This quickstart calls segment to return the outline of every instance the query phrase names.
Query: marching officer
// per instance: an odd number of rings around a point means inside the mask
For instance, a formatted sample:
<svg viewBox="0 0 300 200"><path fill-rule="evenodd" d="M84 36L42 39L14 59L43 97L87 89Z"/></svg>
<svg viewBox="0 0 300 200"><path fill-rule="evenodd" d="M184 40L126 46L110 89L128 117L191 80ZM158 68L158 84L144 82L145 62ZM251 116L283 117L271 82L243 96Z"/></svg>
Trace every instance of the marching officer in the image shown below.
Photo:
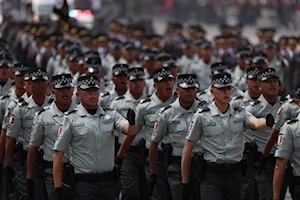
<svg viewBox="0 0 300 200"><path fill-rule="evenodd" d="M9 54L1 54L0 57L0 92L0 96L2 96L6 95L12 91L14 87L13 82L13 81L11 78L13 70L12 69L12 59Z"/></svg>
<svg viewBox="0 0 300 200"><path fill-rule="evenodd" d="M300 135L299 130L299 115L296 119L290 120L286 122L280 130L277 144L277 148L275 152L276 162L273 179L273 200L278 200L282 198L280 192L284 184L285 168L289 160L293 168L293 179L292 179L294 187L292 193L293 199L300 199L300 165L299 161L300 159L298 150L299 150L300 141L299 140Z"/></svg>
<svg viewBox="0 0 300 200"><path fill-rule="evenodd" d="M151 138L149 153L151 171L152 175L156 173L157 156L158 145L165 137L168 144L172 146L172 151L167 168L168 181L170 185L171 192L173 200L189 199L189 192L183 198L182 194L183 190L190 191L182 187L189 187L189 185L182 185L181 170L181 157L186 135L187 130L192 117L199 107L201 103L195 99L199 85L195 74L182 74L178 76L178 84L177 91L179 96L174 103L170 104L170 106L164 108L154 127L154 131ZM190 190L193 199L200 199L200 181L191 181L190 186L194 189ZM189 177L193 180L198 179L194 175ZM199 145L195 153L196 154L200 152ZM195 165L197 161L195 159L192 165Z"/></svg>
<svg viewBox="0 0 300 200"><path fill-rule="evenodd" d="M114 110L110 109L103 109L98 105L99 89L98 77L91 75L85 75L78 78L78 88L77 95L81 101L77 108L67 114L64 118L58 132L58 137L54 146L53 170L55 190L58 196L64 196L65 192L62 187L63 154L68 151L70 144L70 158L71 164L74 168L74 176L75 182L71 184L75 191L74 200L93 199L103 199L112 200L114 197L114 178L119 178L114 175L114 136L113 132L115 129L121 131L125 134L132 135L136 135L135 114L130 108L127 113L127 117L128 121Z"/></svg>
<svg viewBox="0 0 300 200"><path fill-rule="evenodd" d="M71 100L73 91L72 77L71 74L60 74L52 77L52 83L53 93L56 99L50 106L45 107L35 116L31 132L30 143L30 147L28 152L27 163L27 174L26 179L28 180L30 188L33 193L35 186L31 180L36 158L40 145L44 144L44 156L43 156L45 171L44 170L45 179L45 183L48 196L48 200L57 200L62 198L56 196L54 188L53 175L52 171L53 167L53 156L54 152L53 149L55 141L57 137L57 133L63 117L65 112L72 111L77 105ZM63 161L65 167L69 162L69 154L67 151L64 155L64 159ZM68 184L68 182L64 184Z"/></svg>
<svg viewBox="0 0 300 200"><path fill-rule="evenodd" d="M229 103L232 92L231 87L233 86L232 82L231 75L227 73L213 75L211 91L214 96L214 102L207 107L199 110L193 117L189 127L182 155L182 180L183 184L188 183L189 171L191 160L191 155L192 151L195 146L197 141L200 140L203 153L203 157L205 161L203 182L201 184L201 198L204 200L226 199L237 200L241 200L242 172L242 162L244 147L244 143L243 136L244 128L248 126L253 128L260 129L266 128L266 122L269 126L273 125L274 118L270 115L265 119L258 119L254 117L249 113L243 109L237 108L234 109Z"/></svg>
<svg viewBox="0 0 300 200"><path fill-rule="evenodd" d="M26 160L28 151L31 132L33 120L36 112L41 111L43 107L48 105L51 103L49 99L45 94L45 89L47 86L47 82L48 78L45 70L40 68L35 68L30 72L32 91L32 96L26 101L19 103L17 107L12 111L7 131L6 146L5 151L6 165L7 165L6 169L8 180L11 180L13 176L13 172L12 163L16 166L20 166L19 170L15 170L21 196L20 198L37 197L35 198L45 199L45 191L44 178L42 164L40 159L38 159L34 172L33 180L34 180L36 186L37 186L33 193L27 193L26 188L27 190L26 177ZM19 157L18 162L14 164L13 156L14 149L16 150ZM15 143L17 139L18 142L15 149ZM42 154L42 150L38 153Z"/></svg>
<svg viewBox="0 0 300 200"><path fill-rule="evenodd" d="M117 134L119 138L118 142L121 146L116 156L116 160L118 161L121 166L120 178L122 187L122 200L128 200L149 199L148 185L146 179L144 167L144 161L140 159L144 146L140 146L140 142L142 139L143 134L139 134L135 137L131 136L127 136L127 140L124 140L125 136L119 132L114 134ZM137 107L141 100L147 98L143 93L145 85L145 74L143 68L129 68L127 73L128 81L128 86L129 90L124 94L126 95L118 97L111 103L111 107L116 109L123 117L126 117L127 110L129 108L135 111ZM129 141L131 143L130 147L125 151L122 144ZM130 141L130 137L133 139ZM121 163L121 159L122 161L122 166Z"/></svg>
<svg viewBox="0 0 300 200"><path fill-rule="evenodd" d="M117 97L123 96L127 91L127 79L128 81L127 74L128 68L129 68L127 64L120 64L118 63L114 65L112 71L113 74L112 78L112 82L114 83L114 89L108 92L100 94L99 103L99 104L102 108L106 108L110 106L111 102Z"/></svg>
<svg viewBox="0 0 300 200"><path fill-rule="evenodd" d="M178 97L173 92L174 83L174 79L169 69L167 68L157 68L153 74L154 83L153 87L157 90L150 97L142 101L137 107L137 114L138 134L143 134L146 141L145 146L148 152L150 146L150 142L153 130L154 125L159 115L160 109L167 106L173 102ZM169 186L166 173L166 169L164 163L164 152L160 145L158 151L159 152L157 168L157 174L151 174L150 170L149 161L148 157L145 162L145 167L147 179L150 185L150 195L152 192L152 198L159 200L163 200L168 199Z"/></svg>

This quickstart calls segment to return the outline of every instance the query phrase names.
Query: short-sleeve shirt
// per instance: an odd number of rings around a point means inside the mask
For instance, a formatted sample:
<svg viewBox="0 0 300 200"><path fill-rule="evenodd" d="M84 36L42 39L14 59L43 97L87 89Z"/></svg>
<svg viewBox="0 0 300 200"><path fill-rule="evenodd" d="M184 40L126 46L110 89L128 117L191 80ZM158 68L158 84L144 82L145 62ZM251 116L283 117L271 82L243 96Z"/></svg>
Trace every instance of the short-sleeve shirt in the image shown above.
<svg viewBox="0 0 300 200"><path fill-rule="evenodd" d="M117 111L110 109L104 110L100 107L98 107L97 112L93 115L89 114L81 104L71 112L64 116L61 127L59 128L58 137L54 146L54 150L64 152L68 151L69 144L70 146L70 160L75 170L75 174L90 173L99 173L112 171L114 166L114 135L113 133L115 129L121 131L123 126L128 123L126 119L120 115Z"/></svg>

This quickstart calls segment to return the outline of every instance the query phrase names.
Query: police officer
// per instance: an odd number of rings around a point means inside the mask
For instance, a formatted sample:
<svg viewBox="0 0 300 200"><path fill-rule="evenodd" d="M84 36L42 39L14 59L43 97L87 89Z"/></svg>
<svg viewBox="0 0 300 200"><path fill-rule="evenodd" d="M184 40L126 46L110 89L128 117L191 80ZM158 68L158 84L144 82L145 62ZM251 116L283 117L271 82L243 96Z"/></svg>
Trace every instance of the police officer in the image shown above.
<svg viewBox="0 0 300 200"><path fill-rule="evenodd" d="M123 96L127 91L127 79L128 81L127 74L128 68L129 68L127 64L120 64L118 63L114 65L112 71L113 74L112 78L112 82L114 83L114 89L108 92L100 94L99 100L99 104L102 108L106 108L110 106L111 102L117 97Z"/></svg>
<svg viewBox="0 0 300 200"><path fill-rule="evenodd" d="M154 87L157 91L148 98L144 100L138 105L137 110L137 114L138 134L144 134L146 142L145 146L148 151L149 148L154 125L158 117L160 110L164 107L166 107L173 102L178 97L173 93L174 81L170 71L168 68L159 68L154 71L153 75L154 83ZM164 163L164 152L160 145L158 150L159 154L157 163L157 169L156 174L151 174L150 169L149 162L149 158L146 159L145 164L147 179L150 185L150 193L152 193L152 199L163 200L168 199L169 186L166 173L166 169Z"/></svg>
<svg viewBox="0 0 300 200"><path fill-rule="evenodd" d="M103 60L103 64L104 74L109 77L112 77L112 70L113 66L117 63L120 63L120 59L122 58L122 46L121 41L120 41L116 39L111 39L109 43L108 44L109 53L107 53Z"/></svg>
<svg viewBox="0 0 300 200"><path fill-rule="evenodd" d="M237 200L241 199L242 168L241 163L244 148L243 133L245 127L249 126L253 128L261 129L266 128L266 121L273 121L270 115L268 120L255 118L249 113L243 109L234 109L229 103L232 92L231 87L233 86L232 82L231 75L227 73L223 73L212 76L212 86L211 91L215 98L213 103L206 108L200 110L194 115L190 124L185 144L182 155L182 180L183 184L188 183L188 177L191 159L191 153L198 140L200 140L202 149L204 154L204 160L206 160L204 178L201 184L201 199L205 200L224 199L228 199Z"/></svg>
<svg viewBox="0 0 300 200"><path fill-rule="evenodd" d="M140 159L144 146L140 146L140 142L142 139L143 134L138 134L137 137L131 136L127 136L124 141L125 136L119 132L116 132L119 138L118 142L121 146L116 156L118 161L122 160L121 171L120 178L122 186L122 199L124 200L145 199L149 199L149 195L148 188L145 174L144 165L144 161ZM137 107L141 100L147 98L143 93L145 85L145 74L143 68L129 68L127 73L128 81L128 87L129 89L124 96L117 97L111 104L111 107L116 109L123 117L126 117L127 110L129 108L135 111ZM126 150L122 147L128 144L122 145L123 142L126 143L130 142L131 144L129 148L125 151Z"/></svg>
<svg viewBox="0 0 300 200"><path fill-rule="evenodd" d="M132 135L136 134L135 115L133 110L129 109L127 113L128 122L119 114L116 111L109 109L104 110L98 106L99 88L98 77L91 75L85 75L78 78L78 89L77 94L82 103L79 106L64 117L60 128L58 132L58 137L54 146L53 172L55 189L58 196L63 196L65 192L62 187L62 180L63 158L64 152L68 151L70 144L70 158L71 164L74 168L75 188L75 192L74 199L105 199L112 200L114 196L114 189L113 185L114 175L113 171L114 165L114 138L113 133L114 129L121 131L125 134Z"/></svg>
<svg viewBox="0 0 300 200"><path fill-rule="evenodd" d="M254 167L255 171L255 179L258 187L259 195L259 199L272 199L272 178L275 162L274 155L275 147L272 148L268 157L267 158L262 155L264 148L266 142L269 136L272 129L268 128L264 130L251 130L254 137L257 147L256 159ZM259 71L258 77L262 94L257 100L246 107L249 112L256 117L264 117L268 114L272 113L272 116L276 116L276 113L279 109L282 104L278 95L279 89L279 81L278 77L274 68L266 68Z"/></svg>
<svg viewBox="0 0 300 200"><path fill-rule="evenodd" d="M47 83L48 78L45 70L40 68L34 68L30 74L31 80L32 91L32 95L27 102L24 101L18 104L18 105L13 111L11 115L9 125L7 131L6 146L5 151L5 155L7 167L6 167L8 178L11 179L13 171L12 167L13 161L13 155L14 147L16 140L22 143L18 143L16 150L19 156L19 162L14 164L17 166L22 166L20 171L15 170L19 187L21 198L36 197L36 198L45 199L45 189L43 172L41 160L37 158L37 163L35 169L35 174L33 178L36 186L36 190L32 193L28 193L24 191L27 187L26 186L26 161L27 153L29 148L29 144L33 119L36 112L41 111L43 107L50 104L49 100L45 94L45 90Z"/></svg>
<svg viewBox="0 0 300 200"><path fill-rule="evenodd" d="M299 123L299 115L296 119L290 120L285 123L280 130L277 144L277 148L275 152L276 162L273 179L273 200L278 200L282 198L280 193L284 184L285 168L289 160L293 168L293 173L294 175L292 179L294 186L292 193L293 199L300 199L300 178L299 180L300 174L300 170L299 159L300 159L298 150L299 148L299 135L300 137L299 128L300 124Z"/></svg>
<svg viewBox="0 0 300 200"><path fill-rule="evenodd" d="M236 57L237 67L236 65L232 73L233 79L233 84L237 86L237 87L243 91L246 91L247 89L247 87L245 81L247 66L246 62L246 58L250 56L250 51L246 50L241 50L237 52Z"/></svg>
<svg viewBox="0 0 300 200"><path fill-rule="evenodd" d="M127 41L129 42L124 43L123 46L122 53L122 57L119 62L119 63L123 63L128 64L129 68L134 67L138 67L139 63L136 61L137 55L137 50L133 42Z"/></svg>
<svg viewBox="0 0 300 200"><path fill-rule="evenodd" d="M199 107L200 102L195 99L199 85L195 74L182 74L178 76L178 84L177 91L179 96L176 101L162 111L159 118L155 124L150 145L149 153L151 172L152 174L156 174L157 155L158 145L164 138L172 147L172 152L169 165L167 168L168 181L170 185L172 200L183 199L182 192L183 190L181 174L181 157L186 135L187 130L192 117ZM189 185L194 189L190 191L194 199L200 199L200 181L194 181ZM194 176L190 176L191 179L197 179L193 173ZM196 151L200 152L199 144ZM189 199L189 194L184 197ZM183 187L189 187L188 185Z"/></svg>
<svg viewBox="0 0 300 200"><path fill-rule="evenodd" d="M43 144L44 146L44 156L43 156L45 171L44 170L45 178L45 183L48 196L48 200L55 200L60 199L56 194L54 188L53 175L52 171L53 167L53 149L55 141L57 137L57 133L63 117L65 112L72 111L77 105L71 100L73 91L72 77L71 74L60 74L52 77L52 83L53 93L56 99L50 106L44 108L35 116L31 133L30 142L30 147L28 152L27 163L27 174L26 178L31 190L34 190L35 185L32 185L33 181L29 181L33 178L32 177L33 170L39 147ZM64 167L69 163L69 155L67 151L64 155Z"/></svg>
<svg viewBox="0 0 300 200"><path fill-rule="evenodd" d="M9 54L1 54L0 57L0 96L2 96L6 95L11 92L14 86L13 85L13 80L10 78L12 74L12 60Z"/></svg>

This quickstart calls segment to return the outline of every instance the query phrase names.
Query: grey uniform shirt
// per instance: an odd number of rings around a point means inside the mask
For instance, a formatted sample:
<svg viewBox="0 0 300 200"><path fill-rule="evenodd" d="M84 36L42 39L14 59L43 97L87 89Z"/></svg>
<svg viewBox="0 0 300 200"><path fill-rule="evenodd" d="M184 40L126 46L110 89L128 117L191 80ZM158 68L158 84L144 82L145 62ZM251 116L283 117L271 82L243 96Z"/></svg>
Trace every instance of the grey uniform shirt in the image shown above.
<svg viewBox="0 0 300 200"><path fill-rule="evenodd" d="M129 91L125 94L126 95L117 98L111 103L111 107L115 109L120 114L125 118L127 117L127 113L129 108L130 108L136 112L136 109L138 105L142 99L145 99L145 96L143 95L138 99L136 99L131 95ZM132 142L131 144L132 146L136 146L140 143L139 142L143 137L143 135L142 134L138 134ZM126 136L119 131L115 131L115 136L118 136L118 141L120 145L123 141L125 137Z"/></svg>
<svg viewBox="0 0 300 200"><path fill-rule="evenodd" d="M291 120L296 119L298 115L300 112L300 106L297 105L294 101L295 100L290 99L281 106L277 113L277 114L274 126L273 125L274 130L279 131L280 129L287 120Z"/></svg>
<svg viewBox="0 0 300 200"><path fill-rule="evenodd" d="M114 166L114 135L113 133L115 129L121 131L123 126L128 123L117 111L108 109L103 110L100 106L94 115L89 114L81 104L71 112L64 116L61 126L58 133L58 137L55 143L54 148L55 151L67 152L70 144L70 161L75 170L75 174L89 173L90 174L106 172L112 171Z"/></svg>
<svg viewBox="0 0 300 200"><path fill-rule="evenodd" d="M24 150L28 151L31 133L33 122L34 117L37 112L42 110L44 106L50 105L49 104L48 100L49 101L48 97L45 96L45 98L44 102L41 107L37 105L31 96L26 103L24 100L23 102L18 104L16 108L13 111L11 115L7 131L7 136L17 139L20 135L21 141L24 141L23 146Z"/></svg>
<svg viewBox="0 0 300 200"><path fill-rule="evenodd" d="M17 98L10 102L7 106L5 110L5 114L3 118L2 124L2 128L6 130L7 130L9 123L9 122L11 115L12 112L19 102L20 103L24 101L27 102L29 98L27 94L28 93L24 93L20 98Z"/></svg>
<svg viewBox="0 0 300 200"><path fill-rule="evenodd" d="M119 97L118 93L114 90L112 90L112 91L104 93L103 95L103 93L99 95L99 102L98 104L103 108L111 107L110 106L110 105L115 98Z"/></svg>
<svg viewBox="0 0 300 200"><path fill-rule="evenodd" d="M15 87L14 88L14 83L12 79L9 78L6 83L2 86L1 84L0 87L0 96L3 96L9 94Z"/></svg>
<svg viewBox="0 0 300 200"><path fill-rule="evenodd" d="M3 96L0 101L0 122L2 122L4 118L6 108L9 103L13 100L17 98L17 96L15 92L15 91L14 89L11 93L10 91L10 94Z"/></svg>
<svg viewBox="0 0 300 200"><path fill-rule="evenodd" d="M29 146L39 146L43 144L44 144L44 154L43 159L47 161L53 161L53 156L54 152L53 150L54 144L56 140L58 131L64 115L64 113L58 109L56 104L54 100L51 105L46 107L35 116L31 133L30 142ZM69 154L67 151L64 155L64 163L69 162ZM68 111L72 111L77 105L73 101L68 110Z"/></svg>
<svg viewBox="0 0 300 200"><path fill-rule="evenodd" d="M246 107L247 112L248 111L257 118L265 118L267 114L271 113L274 116L272 117L276 117L277 112L281 105L280 99L278 96L277 102L273 105L272 105L261 95L258 100ZM254 140L256 142L257 146L257 151L259 152L263 152L264 146L272 130L273 129L269 127L263 130L248 130L253 132ZM275 150L275 147L273 147L270 152L270 154L274 154Z"/></svg>
<svg viewBox="0 0 300 200"><path fill-rule="evenodd" d="M183 149L186 138L186 134L188 130L192 117L199 107L199 101L195 100L191 108L187 110L180 105L179 98L168 107L163 110L161 114L154 127L154 130L152 136L152 141L159 143L165 138L166 142L171 144L173 148L172 155L175 156L182 156ZM198 142L195 148L200 153L200 145Z"/></svg>
<svg viewBox="0 0 300 200"><path fill-rule="evenodd" d="M293 170L294 176L300 176L300 131L299 129L300 125L299 116L297 119L291 120L285 123L281 129L280 128L280 133L278 138L277 147L276 151L274 156L280 158L287 159L285 160L290 160Z"/></svg>
<svg viewBox="0 0 300 200"><path fill-rule="evenodd" d="M243 136L244 130L248 125L248 120L252 115L244 109L234 109L230 106L226 113L222 114L216 106L214 102L206 108L202 109L193 115L192 121L189 127L188 133L186 138L192 141L196 141L200 140L204 155L204 159L208 162L223 163L236 163L241 161L243 157L244 145L244 141Z"/></svg>
<svg viewBox="0 0 300 200"><path fill-rule="evenodd" d="M246 71L244 71L239 67L241 66L236 66L233 72L232 73L233 80L233 84L237 86L240 90L245 91L246 91L248 87L247 88L246 81Z"/></svg>
<svg viewBox="0 0 300 200"><path fill-rule="evenodd" d="M144 135L146 142L146 148L149 149L152 135L154 129L154 125L158 118L161 109L168 106L175 101L176 97L176 95L171 96L168 100L164 102L159 99L156 94L155 92L151 97L147 99L142 101L137 107L136 120L138 127L137 133L140 134L144 134Z"/></svg>

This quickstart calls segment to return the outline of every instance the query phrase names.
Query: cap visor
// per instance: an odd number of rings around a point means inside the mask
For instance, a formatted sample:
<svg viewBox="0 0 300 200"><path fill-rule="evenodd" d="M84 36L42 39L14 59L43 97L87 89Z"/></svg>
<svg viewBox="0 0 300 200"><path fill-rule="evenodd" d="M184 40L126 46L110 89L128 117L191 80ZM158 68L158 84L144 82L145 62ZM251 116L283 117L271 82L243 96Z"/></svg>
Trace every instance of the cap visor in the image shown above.
<svg viewBox="0 0 300 200"><path fill-rule="evenodd" d="M39 80L43 80L47 81L48 79L48 77L46 76L38 77L34 77L34 76L30 79L33 81Z"/></svg>
<svg viewBox="0 0 300 200"><path fill-rule="evenodd" d="M99 90L99 85L88 85L90 86L86 85L83 85L79 87L81 89L86 90L84 89L94 88L98 88Z"/></svg>
<svg viewBox="0 0 300 200"><path fill-rule="evenodd" d="M185 89L188 88L199 88L199 84L195 83L192 84L182 83L177 85L181 86L180 87Z"/></svg>
<svg viewBox="0 0 300 200"><path fill-rule="evenodd" d="M273 76L269 76L261 78L261 81L266 81L271 78L274 78L279 79L279 77L274 75Z"/></svg>
<svg viewBox="0 0 300 200"><path fill-rule="evenodd" d="M144 80L145 78L145 76L130 76L129 75L128 80L132 81L133 80Z"/></svg>
<svg viewBox="0 0 300 200"><path fill-rule="evenodd" d="M73 87L73 83L70 83L66 84L58 84L53 86L53 88L60 89L60 88Z"/></svg>
<svg viewBox="0 0 300 200"><path fill-rule="evenodd" d="M234 84L230 83L226 84L216 84L212 85L216 88L220 88L229 87L234 87Z"/></svg>

